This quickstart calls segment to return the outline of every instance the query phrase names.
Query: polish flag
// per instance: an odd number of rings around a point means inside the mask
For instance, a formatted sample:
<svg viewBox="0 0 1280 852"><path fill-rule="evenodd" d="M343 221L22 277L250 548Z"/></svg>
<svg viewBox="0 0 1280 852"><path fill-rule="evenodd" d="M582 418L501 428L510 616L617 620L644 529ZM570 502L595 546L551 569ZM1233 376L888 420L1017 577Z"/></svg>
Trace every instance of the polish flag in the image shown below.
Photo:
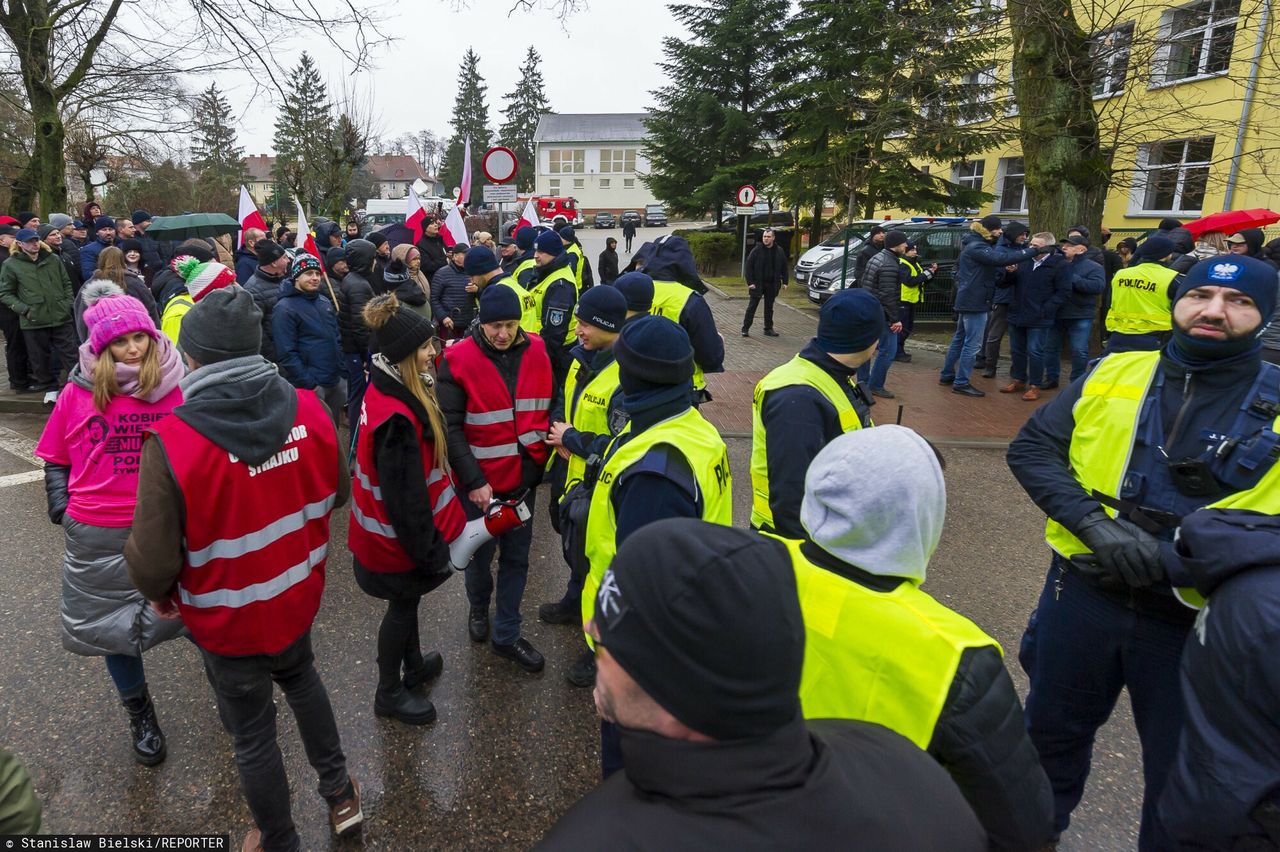
<svg viewBox="0 0 1280 852"><path fill-rule="evenodd" d="M527 203L520 217L515 226L517 230L521 227L533 227L537 225L539 221L539 217L531 196Z"/></svg>
<svg viewBox="0 0 1280 852"><path fill-rule="evenodd" d="M323 261L318 247L307 223L302 205L295 197L295 203L297 208L298 230L295 239L295 248L307 252L317 259Z"/></svg>
<svg viewBox="0 0 1280 852"><path fill-rule="evenodd" d="M410 187L407 202L405 225L413 234L412 242L416 243L422 239L424 223L426 215L418 196L412 187Z"/></svg>
<svg viewBox="0 0 1280 852"><path fill-rule="evenodd" d="M240 237L240 245L243 246L245 234L248 228L257 228L265 232L267 231L267 224L257 209L246 187L242 185L240 189L238 217L241 226Z"/></svg>
<svg viewBox="0 0 1280 852"><path fill-rule="evenodd" d="M461 178L457 203L465 205L469 205L469 200L471 192L472 178L472 171L470 137L468 135L465 140L464 159L463 169Z"/></svg>
<svg viewBox="0 0 1280 852"><path fill-rule="evenodd" d="M461 243L468 242L468 237L465 224L460 213L460 209L456 204L448 213L440 231L446 248Z"/></svg>

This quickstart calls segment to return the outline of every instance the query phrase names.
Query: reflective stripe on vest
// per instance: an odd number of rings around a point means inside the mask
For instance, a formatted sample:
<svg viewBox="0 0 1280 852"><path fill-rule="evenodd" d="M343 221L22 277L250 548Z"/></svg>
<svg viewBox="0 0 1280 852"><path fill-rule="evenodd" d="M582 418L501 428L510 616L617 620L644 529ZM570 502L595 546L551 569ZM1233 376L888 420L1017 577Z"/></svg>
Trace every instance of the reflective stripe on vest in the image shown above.
<svg viewBox="0 0 1280 852"><path fill-rule="evenodd" d="M537 282L530 292L535 301L536 306L535 311L539 328L541 328L544 311L544 302L546 293L551 283L557 280L564 280L575 287L575 293L580 294L581 286L579 281L575 281L573 274L567 268L561 267L541 281ZM570 321L566 330L565 337L565 343L573 342L576 338L574 322Z"/></svg>
<svg viewBox="0 0 1280 852"><path fill-rule="evenodd" d="M838 382L827 372L811 361L796 355L793 359L774 369L757 384L754 392L752 413L753 435L750 471L753 491L753 499L751 524L759 529L773 529L768 475L767 434L762 421L762 410L764 398L767 393L787 386L802 385L813 388L836 409L842 433L863 428L857 412Z"/></svg>
<svg viewBox="0 0 1280 852"><path fill-rule="evenodd" d="M798 541L779 539L789 550L796 576L798 595L806 632L800 698L805 719L830 718L861 720L886 726L927 750L965 649L1000 645L968 619L942 605L910 581L904 581L890 592L878 592L811 563L804 555Z"/></svg>
<svg viewBox="0 0 1280 852"><path fill-rule="evenodd" d="M1110 354L1099 362L1083 385L1080 399L1073 408L1074 427L1069 448L1069 470L1087 494L1095 490L1113 497L1119 496L1130 462L1144 403L1148 399L1160 360L1160 352L1136 351ZM1199 508L1250 510L1272 515L1280 514L1280 464L1275 464L1252 489L1230 494L1214 503ZM1065 527L1051 518L1046 523L1045 539L1052 549L1065 558L1091 553L1090 549ZM1181 602L1191 606L1199 606L1203 599L1191 589L1174 589ZM1104 505L1104 510L1114 518L1116 511ZM1276 419L1272 429L1280 430L1280 418Z"/></svg>
<svg viewBox="0 0 1280 852"><path fill-rule="evenodd" d="M580 246L576 244L571 244L565 247L566 253L575 254L578 260L573 275L576 293L580 296L582 291L583 277L583 268L586 262L584 254Z"/></svg>
<svg viewBox="0 0 1280 852"><path fill-rule="evenodd" d="M399 542L384 503L375 461L375 434L392 416L401 415L412 425L415 431L434 525L446 543L458 538L466 522L465 514L449 477L436 465L435 448L430 432L404 401L394 398L370 384L362 402L357 439L348 539L348 548L367 570L383 573L401 573L415 569L415 563Z"/></svg>
<svg viewBox="0 0 1280 852"><path fill-rule="evenodd" d="M596 592L616 552L617 521L611 493L613 485L629 466L639 461L651 449L658 445L668 445L682 454L687 461L701 493L702 520L727 526L732 524L731 476L725 443L714 426L693 408L652 426L623 443L618 443L629 434L629 425L612 444L592 494L586 529L586 555L590 564L581 599L584 626L594 614Z"/></svg>
<svg viewBox="0 0 1280 852"><path fill-rule="evenodd" d="M577 384L580 372L584 369L581 362L576 359L566 378L564 394L568 407L569 423L579 432L601 435L613 435L609 417L610 402L620 390L619 368L616 360L612 360L598 373L591 377L580 390ZM567 462L563 492L565 493L582 479L586 470L586 459L570 452Z"/></svg>
<svg viewBox="0 0 1280 852"><path fill-rule="evenodd" d="M904 282L900 286L900 302L912 304L919 303L923 300L923 283L916 285L909 285ZM921 275L921 269L919 265L904 257L899 257L898 262L907 268L907 275L914 278Z"/></svg>
<svg viewBox="0 0 1280 852"><path fill-rule="evenodd" d="M161 442L183 502L185 563L178 577L178 604L184 622L200 647L226 657L280 653L309 629L322 599L331 509L336 498L338 467L337 435L329 414L312 391L297 390L298 404L293 426L280 450L261 464L249 466L178 418L167 418L156 425L155 438Z"/></svg>
<svg viewBox="0 0 1280 852"><path fill-rule="evenodd" d="M1106 330L1128 334L1142 334L1167 331L1172 329L1171 306L1168 294L1169 285L1177 275L1175 271L1154 263L1144 263L1117 272L1110 283L1111 301L1105 320Z"/></svg>
<svg viewBox="0 0 1280 852"><path fill-rule="evenodd" d="M549 425L549 410L552 397L552 373L544 342L538 335L526 333L528 342L521 357L516 385L516 399L512 399L505 379L473 338L467 338L446 349L444 355L454 380L466 393L466 412L463 425L464 436L489 485L498 493L509 493L519 488L521 483L520 447L524 446L532 461L543 466L550 454L545 439Z"/></svg>
<svg viewBox="0 0 1280 852"><path fill-rule="evenodd" d="M679 324L685 306L693 293L692 289L676 281L653 280L654 295L650 313L663 316ZM693 382L695 390L702 390L706 384L702 368L695 360Z"/></svg>

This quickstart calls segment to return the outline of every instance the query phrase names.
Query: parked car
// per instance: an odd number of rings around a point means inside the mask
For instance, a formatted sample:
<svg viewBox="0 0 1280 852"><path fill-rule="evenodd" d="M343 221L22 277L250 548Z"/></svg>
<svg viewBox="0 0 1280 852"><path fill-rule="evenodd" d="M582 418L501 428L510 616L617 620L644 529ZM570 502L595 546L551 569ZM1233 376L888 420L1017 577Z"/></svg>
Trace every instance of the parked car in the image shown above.
<svg viewBox="0 0 1280 852"><path fill-rule="evenodd" d="M898 223L888 221L865 219L855 221L839 229L817 245L807 250L799 257L794 270L795 281L799 284L807 284L811 275L820 267L827 265L834 258L843 258L846 236L849 242L849 250L853 255L860 251L871 228L877 225L888 228Z"/></svg>
<svg viewBox="0 0 1280 852"><path fill-rule="evenodd" d="M650 204L645 207L643 222L644 226L649 227L666 227L668 223L667 215L664 208L661 204Z"/></svg>
<svg viewBox="0 0 1280 852"><path fill-rule="evenodd" d="M641 227L643 224L643 216L637 211L625 211L621 214L620 221L620 225L624 225L629 222L633 223L636 227Z"/></svg>
<svg viewBox="0 0 1280 852"><path fill-rule="evenodd" d="M778 209L771 211L757 211L750 216L748 224L750 228L778 227L791 228L795 225L794 215L791 211ZM731 208L726 208L722 213L720 220L721 228L725 230L741 229L741 217Z"/></svg>
<svg viewBox="0 0 1280 852"><path fill-rule="evenodd" d="M595 214L593 227L597 229L611 229L617 227L617 220L612 212L603 211Z"/></svg>

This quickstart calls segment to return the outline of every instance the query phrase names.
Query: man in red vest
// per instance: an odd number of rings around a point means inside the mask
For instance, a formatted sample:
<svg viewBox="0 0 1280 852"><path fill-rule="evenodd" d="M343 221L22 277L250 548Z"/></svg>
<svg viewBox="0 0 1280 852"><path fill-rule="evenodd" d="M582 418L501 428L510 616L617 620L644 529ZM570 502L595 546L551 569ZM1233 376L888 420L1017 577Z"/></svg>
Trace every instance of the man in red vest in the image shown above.
<svg viewBox="0 0 1280 852"><path fill-rule="evenodd" d="M551 450L546 443L553 389L551 361L541 337L520 329L521 300L510 287L485 287L479 301L479 325L470 335L447 349L437 368L437 396L448 425L448 456L460 494L466 492L469 517L478 517L493 499L523 499L533 515L534 490L540 482ZM532 531L531 522L479 547L466 569L465 579L470 608L468 630L473 641L482 642L489 637L489 602L495 588L489 565L498 550L497 609L491 646L494 653L512 660L529 673L542 670L545 658L520 633L520 607L526 582Z"/></svg>
<svg viewBox="0 0 1280 852"><path fill-rule="evenodd" d="M292 388L259 353L262 316L248 291L234 285L209 294L185 316L179 342L190 372L181 383L185 402L152 428L142 448L137 507L125 552L131 580L161 614L182 619L201 651L224 725L233 738L242 787L257 826L245 841L244 849L297 850L301 844L291 816L288 782L277 741L272 681L283 688L338 835L353 829L363 821L358 784L349 776L329 698L314 666L309 633L322 596L331 512L350 498L350 476L330 413L313 391Z"/></svg>

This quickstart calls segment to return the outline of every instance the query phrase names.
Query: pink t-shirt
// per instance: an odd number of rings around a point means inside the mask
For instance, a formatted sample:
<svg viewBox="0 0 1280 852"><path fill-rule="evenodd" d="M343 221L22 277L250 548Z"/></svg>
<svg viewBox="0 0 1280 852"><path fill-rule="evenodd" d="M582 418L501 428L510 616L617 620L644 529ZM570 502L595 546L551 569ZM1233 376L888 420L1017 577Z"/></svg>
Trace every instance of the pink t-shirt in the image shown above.
<svg viewBox="0 0 1280 852"><path fill-rule="evenodd" d="M82 523L105 527L131 527L137 496L138 473L144 433L182 402L182 391L176 387L158 402L150 403L128 396L114 396L103 414L94 407L92 392L68 381L59 397L35 450L35 456L51 463L70 467L68 515Z"/></svg>

